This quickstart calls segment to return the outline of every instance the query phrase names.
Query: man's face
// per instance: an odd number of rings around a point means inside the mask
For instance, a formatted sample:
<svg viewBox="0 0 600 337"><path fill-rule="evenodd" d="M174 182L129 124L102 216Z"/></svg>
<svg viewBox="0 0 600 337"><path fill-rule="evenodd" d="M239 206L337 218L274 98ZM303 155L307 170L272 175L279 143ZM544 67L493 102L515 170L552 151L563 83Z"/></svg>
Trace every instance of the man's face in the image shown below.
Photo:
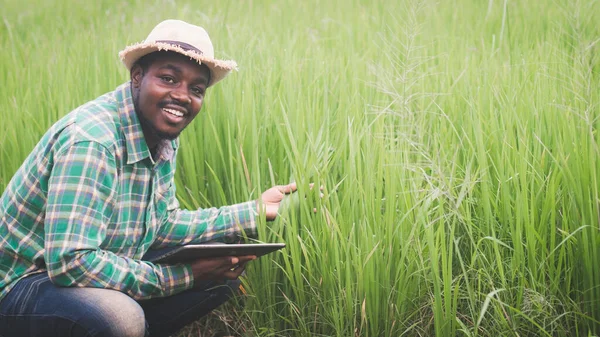
<svg viewBox="0 0 600 337"><path fill-rule="evenodd" d="M163 139L171 140L177 138L183 129L196 117L202 106L210 75L207 67L199 64L185 56L174 53L162 53L145 70L137 64L131 69L132 90L135 109L141 124L145 139L149 148L153 148Z"/></svg>

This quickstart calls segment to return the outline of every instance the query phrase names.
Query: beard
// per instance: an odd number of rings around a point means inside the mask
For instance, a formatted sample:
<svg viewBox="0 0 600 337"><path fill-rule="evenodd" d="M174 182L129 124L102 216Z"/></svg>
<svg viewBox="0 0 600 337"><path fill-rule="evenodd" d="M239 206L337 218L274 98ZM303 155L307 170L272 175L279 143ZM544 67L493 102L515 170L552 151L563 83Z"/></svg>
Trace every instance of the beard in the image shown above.
<svg viewBox="0 0 600 337"><path fill-rule="evenodd" d="M134 109L140 123L144 132L153 135L157 137L157 139L163 140L167 140L171 141L179 137L181 131L174 133L165 132L157 129L151 121L145 117L143 113L141 113L141 109L139 103L139 90L134 94L133 101Z"/></svg>

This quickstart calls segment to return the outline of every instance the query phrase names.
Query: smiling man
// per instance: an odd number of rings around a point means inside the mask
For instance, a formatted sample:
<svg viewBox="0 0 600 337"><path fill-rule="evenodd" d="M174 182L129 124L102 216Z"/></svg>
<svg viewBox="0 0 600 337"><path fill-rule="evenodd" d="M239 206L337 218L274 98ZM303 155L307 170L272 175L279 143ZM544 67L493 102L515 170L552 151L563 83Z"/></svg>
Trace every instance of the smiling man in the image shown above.
<svg viewBox="0 0 600 337"><path fill-rule="evenodd" d="M162 139L172 140L178 138L179 134L196 116L200 110L206 90L210 81L210 70L205 64L199 65L185 56L174 52L167 51L151 53L145 56L132 68L131 72L134 106L144 133L147 145L151 148L155 148Z"/></svg>
<svg viewBox="0 0 600 337"><path fill-rule="evenodd" d="M130 73L130 81L102 96L77 108L55 124L44 136L9 183L0 200L0 336L166 336L214 309L229 298L246 263L256 257L246 256L200 259L188 264L155 264L142 259L149 250L210 241L232 242L243 236L256 236L257 206L263 206L268 220L273 220L285 194L295 191L296 185L275 186L262 194L261 199L230 206L189 211L180 209L175 194L174 176L179 134L193 121L201 109L207 89L221 80L236 67L235 62L215 59L211 40L203 28L177 20L167 20L157 25L144 42L128 47L119 54Z"/></svg>

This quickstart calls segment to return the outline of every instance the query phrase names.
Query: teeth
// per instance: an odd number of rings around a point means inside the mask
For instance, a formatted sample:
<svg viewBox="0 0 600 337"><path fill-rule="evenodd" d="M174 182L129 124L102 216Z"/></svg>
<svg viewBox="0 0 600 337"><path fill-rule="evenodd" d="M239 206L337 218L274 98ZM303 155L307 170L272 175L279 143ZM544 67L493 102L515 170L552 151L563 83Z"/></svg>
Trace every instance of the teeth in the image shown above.
<svg viewBox="0 0 600 337"><path fill-rule="evenodd" d="M167 112L176 116L181 117L184 115L182 112L176 110L165 108L162 109Z"/></svg>

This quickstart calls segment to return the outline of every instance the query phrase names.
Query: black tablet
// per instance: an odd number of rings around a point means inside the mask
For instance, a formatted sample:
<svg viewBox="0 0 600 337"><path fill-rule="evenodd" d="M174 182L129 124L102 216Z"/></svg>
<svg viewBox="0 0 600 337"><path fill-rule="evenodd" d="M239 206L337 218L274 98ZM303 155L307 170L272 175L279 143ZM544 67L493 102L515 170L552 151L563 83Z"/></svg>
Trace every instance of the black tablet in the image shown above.
<svg viewBox="0 0 600 337"><path fill-rule="evenodd" d="M203 258L227 256L235 256L254 255L258 257L281 249L285 247L285 243L265 243L243 244L218 244L212 243L210 244L193 244L175 247L165 250L147 255L144 259L157 263L179 263Z"/></svg>

